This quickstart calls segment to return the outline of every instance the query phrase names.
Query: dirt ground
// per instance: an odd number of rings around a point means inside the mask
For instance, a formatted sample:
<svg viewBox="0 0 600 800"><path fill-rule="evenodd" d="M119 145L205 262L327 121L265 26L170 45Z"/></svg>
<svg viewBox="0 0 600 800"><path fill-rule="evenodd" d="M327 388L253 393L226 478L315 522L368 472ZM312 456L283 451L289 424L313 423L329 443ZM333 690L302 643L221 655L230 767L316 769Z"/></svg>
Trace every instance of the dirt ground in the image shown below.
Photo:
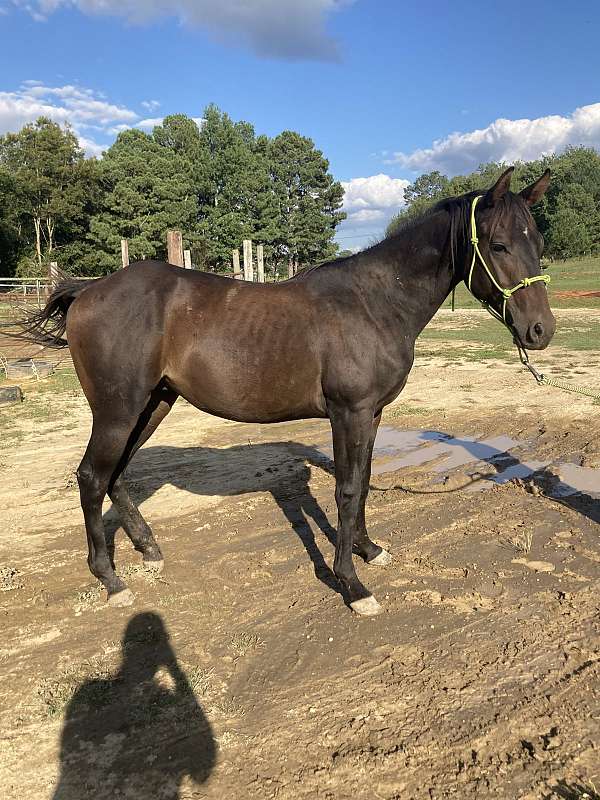
<svg viewBox="0 0 600 800"><path fill-rule="evenodd" d="M27 402L46 403L48 413L18 417L0 443L0 783L6 800L149 798L392 800L459 798L597 798L600 787L600 499L600 406L589 399L539 387L512 362L431 357L418 359L404 394L385 412L366 517L372 538L390 549L395 562L383 570L358 563L359 574L385 608L378 618L357 618L344 604L331 572L336 519L327 422L309 421L269 426L235 424L208 417L181 401L129 468L129 482L164 551L167 566L160 578L145 572L107 502L106 524L115 534L117 568L137 596L134 607L113 610L87 570L85 541L74 475L89 433L89 411L78 391L37 399L38 387L30 387ZM598 387L600 353L554 351L535 360L574 382ZM563 463L583 467L593 489L563 493ZM532 474L496 483L504 471L535 461ZM447 441L449 449L428 460L413 458L416 451ZM400 432L408 429L419 444L406 445ZM486 441L491 453L473 448L473 441Z"/></svg>

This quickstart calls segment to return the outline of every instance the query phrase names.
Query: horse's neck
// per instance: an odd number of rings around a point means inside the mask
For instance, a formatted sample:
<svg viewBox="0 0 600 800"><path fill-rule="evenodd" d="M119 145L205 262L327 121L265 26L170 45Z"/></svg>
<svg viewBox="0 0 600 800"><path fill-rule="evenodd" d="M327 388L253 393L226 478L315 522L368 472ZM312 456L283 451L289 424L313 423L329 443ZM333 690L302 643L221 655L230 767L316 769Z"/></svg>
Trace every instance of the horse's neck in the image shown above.
<svg viewBox="0 0 600 800"><path fill-rule="evenodd" d="M354 278L364 286L366 302L374 306L374 311L380 319L384 313L392 325L401 327L403 332L412 331L416 337L432 318L458 281L452 271L449 238L449 218L441 212L425 218L364 254L363 263L358 259Z"/></svg>

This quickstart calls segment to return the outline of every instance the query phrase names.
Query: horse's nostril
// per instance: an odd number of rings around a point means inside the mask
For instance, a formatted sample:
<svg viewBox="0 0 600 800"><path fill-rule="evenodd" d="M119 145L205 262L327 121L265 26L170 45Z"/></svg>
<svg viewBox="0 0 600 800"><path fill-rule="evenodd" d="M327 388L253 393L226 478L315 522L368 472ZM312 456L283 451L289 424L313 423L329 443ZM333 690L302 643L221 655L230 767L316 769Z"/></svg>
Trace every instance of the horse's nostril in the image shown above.
<svg viewBox="0 0 600 800"><path fill-rule="evenodd" d="M533 329L535 334L538 338L542 337L544 333L544 327L542 323L539 322L534 325Z"/></svg>

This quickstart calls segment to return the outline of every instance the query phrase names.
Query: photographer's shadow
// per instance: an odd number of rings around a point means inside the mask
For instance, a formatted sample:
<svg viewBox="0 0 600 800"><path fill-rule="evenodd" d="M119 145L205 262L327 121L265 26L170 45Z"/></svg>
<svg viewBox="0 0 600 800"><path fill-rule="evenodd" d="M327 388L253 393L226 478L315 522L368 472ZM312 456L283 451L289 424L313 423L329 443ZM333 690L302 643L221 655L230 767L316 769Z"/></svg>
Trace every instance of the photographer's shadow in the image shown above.
<svg viewBox="0 0 600 800"><path fill-rule="evenodd" d="M210 725L198 703L188 680L178 663L161 617L153 612L134 615L128 624L122 640L122 663L117 675L88 680L79 687L68 705L61 740L61 770L53 800L111 800L117 798L175 800L179 799L181 783L187 777L199 785L206 781L215 765L216 746Z"/></svg>

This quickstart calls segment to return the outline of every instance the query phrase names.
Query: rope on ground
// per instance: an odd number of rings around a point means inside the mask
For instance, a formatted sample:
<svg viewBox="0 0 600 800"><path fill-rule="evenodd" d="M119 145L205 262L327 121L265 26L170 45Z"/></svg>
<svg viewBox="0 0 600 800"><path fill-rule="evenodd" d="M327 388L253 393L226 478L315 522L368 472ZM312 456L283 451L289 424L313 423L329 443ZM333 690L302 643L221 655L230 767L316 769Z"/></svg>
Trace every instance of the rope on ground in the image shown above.
<svg viewBox="0 0 600 800"><path fill-rule="evenodd" d="M515 337L515 342L519 355L522 364L532 375L538 384L552 387L589 397L600 402L600 393L592 389L578 385L563 382L563 381L547 377L541 373L531 364L526 350L520 345L519 341Z"/></svg>
<svg viewBox="0 0 600 800"><path fill-rule="evenodd" d="M592 389L573 384L569 384L559 380L546 377L545 375L541 375L541 379L538 383L545 385L586 396L596 400L600 401L600 393L599 393Z"/></svg>

